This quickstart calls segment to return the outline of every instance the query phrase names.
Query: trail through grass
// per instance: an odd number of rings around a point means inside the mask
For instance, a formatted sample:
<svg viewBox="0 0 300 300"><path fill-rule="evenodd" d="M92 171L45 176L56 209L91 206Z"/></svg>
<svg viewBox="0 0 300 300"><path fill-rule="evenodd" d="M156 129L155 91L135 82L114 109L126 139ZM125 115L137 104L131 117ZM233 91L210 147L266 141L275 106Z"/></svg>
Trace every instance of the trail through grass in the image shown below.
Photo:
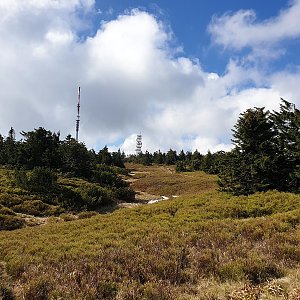
<svg viewBox="0 0 300 300"><path fill-rule="evenodd" d="M233 197L216 191L216 177L199 172L184 174L176 174L172 168L160 166L144 167L132 164L132 184L135 189L152 195L179 196L156 204L120 209L110 214L93 216L89 218L11 231L0 232L0 292L12 293L19 299L147 299L151 300L170 299L208 299L297 299L300 294L299 266L300 258L300 195L274 192L256 194L248 197Z"/></svg>

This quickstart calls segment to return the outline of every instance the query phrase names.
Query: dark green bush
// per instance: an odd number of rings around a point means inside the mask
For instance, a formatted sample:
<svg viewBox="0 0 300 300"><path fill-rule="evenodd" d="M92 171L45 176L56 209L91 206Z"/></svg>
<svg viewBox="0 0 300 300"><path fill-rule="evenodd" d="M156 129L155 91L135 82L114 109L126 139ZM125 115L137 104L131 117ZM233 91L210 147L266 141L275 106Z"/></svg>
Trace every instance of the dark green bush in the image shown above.
<svg viewBox="0 0 300 300"><path fill-rule="evenodd" d="M51 206L47 204L40 200L34 200L32 201L25 201L22 203L18 205L14 206L14 211L21 213L37 216L43 216L48 215L54 212L51 208Z"/></svg>
<svg viewBox="0 0 300 300"><path fill-rule="evenodd" d="M101 281L97 283L96 290L96 299L102 300L106 300L115 299L115 297L117 293L117 287L116 283L110 282L103 282Z"/></svg>
<svg viewBox="0 0 300 300"><path fill-rule="evenodd" d="M45 300L50 299L49 295L52 289L52 285L47 278L38 278L33 281L29 283L29 284L25 289L24 299L27 300Z"/></svg>
<svg viewBox="0 0 300 300"><path fill-rule="evenodd" d="M3 300L14 300L16 299L13 292L11 288L1 283L0 284L0 299Z"/></svg>
<svg viewBox="0 0 300 300"><path fill-rule="evenodd" d="M4 194L0 194L0 204L6 207L12 208L14 206L19 204L23 202L22 198L15 195Z"/></svg>
<svg viewBox="0 0 300 300"><path fill-rule="evenodd" d="M264 260L258 257L252 256L249 259L245 260L243 270L247 279L252 283L255 284L260 284L272 279L279 278L284 276L284 273L282 269L277 266L274 262L266 260Z"/></svg>
<svg viewBox="0 0 300 300"><path fill-rule="evenodd" d="M12 230L21 228L25 225L25 221L18 217L17 216L7 215L0 214L0 230Z"/></svg>
<svg viewBox="0 0 300 300"><path fill-rule="evenodd" d="M48 168L40 167L35 167L31 172L27 172L24 170L16 170L15 173L15 181L17 185L32 192L36 192L45 193L47 194L54 190L57 186L57 176L53 171Z"/></svg>
<svg viewBox="0 0 300 300"><path fill-rule="evenodd" d="M98 169L94 171L91 180L94 182L99 184L104 187L117 187L115 188L123 187L127 187L128 185L128 183L122 180L122 178L117 175L112 169L103 170L98 168Z"/></svg>
<svg viewBox="0 0 300 300"><path fill-rule="evenodd" d="M121 187L117 189L116 190L116 198L122 200L129 201L133 201L135 198L135 194L134 190L130 187Z"/></svg>
<svg viewBox="0 0 300 300"><path fill-rule="evenodd" d="M184 172L186 171L186 167L184 162L180 161L179 160L176 164L176 172Z"/></svg>
<svg viewBox="0 0 300 300"><path fill-rule="evenodd" d="M62 206L64 208L69 209L73 209L77 210L82 208L84 206L84 202L80 193L69 188L60 186L57 190L55 195L51 195L56 197L55 198L55 199L51 197L51 199L54 203L53 204Z"/></svg>
<svg viewBox="0 0 300 300"><path fill-rule="evenodd" d="M97 209L104 205L112 204L113 202L113 193L109 189L95 185L87 185L79 188L78 191L82 198L83 202L87 209Z"/></svg>
<svg viewBox="0 0 300 300"><path fill-rule="evenodd" d="M0 206L0 214L5 215L16 215L15 212L8 208L1 205Z"/></svg>

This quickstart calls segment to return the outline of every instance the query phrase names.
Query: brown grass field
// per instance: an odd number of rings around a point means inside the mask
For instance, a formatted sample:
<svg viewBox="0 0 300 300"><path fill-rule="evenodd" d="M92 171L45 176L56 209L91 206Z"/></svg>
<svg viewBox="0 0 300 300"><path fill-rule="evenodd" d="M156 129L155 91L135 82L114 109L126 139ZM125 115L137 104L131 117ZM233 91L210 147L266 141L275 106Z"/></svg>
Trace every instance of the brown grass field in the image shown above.
<svg viewBox="0 0 300 300"><path fill-rule="evenodd" d="M132 170L131 177L127 178L138 193L137 198L154 199L163 195L171 198L154 204L140 205L130 208L119 209L109 214L86 213L85 218L78 219L49 217L47 224L10 231L0 231L0 294L3 299L68 299L169 300L173 299L194 300L290 299L295 300L300 298L300 195L270 191L249 196L235 197L217 191L217 177L198 172L190 173L175 173L174 167L158 166L146 167L132 164L126 166ZM5 194L10 192L2 183ZM2 182L8 179L3 175Z"/></svg>

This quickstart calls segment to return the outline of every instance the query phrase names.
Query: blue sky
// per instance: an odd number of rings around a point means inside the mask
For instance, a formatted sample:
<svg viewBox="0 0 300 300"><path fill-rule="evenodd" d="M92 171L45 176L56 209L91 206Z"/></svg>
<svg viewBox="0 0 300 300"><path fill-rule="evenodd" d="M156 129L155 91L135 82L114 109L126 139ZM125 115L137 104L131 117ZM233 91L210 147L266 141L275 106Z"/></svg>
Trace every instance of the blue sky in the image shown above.
<svg viewBox="0 0 300 300"><path fill-rule="evenodd" d="M134 153L136 133L142 132L143 138L143 151L177 149L207 151L229 150L231 146L231 131L240 113L251 107L263 106L270 110L279 108L280 96L300 105L300 0L275 0L271 1L251 0L169 1L115 0L1 0L0 5L0 41L1 45L0 68L0 99L2 106L0 113L0 133L5 136L12 125L17 132L31 130L40 126L53 131L60 131L63 137L70 133L74 136L78 85L82 90L81 122L79 137L89 148L99 149L108 144L112 151L120 148L127 153Z"/></svg>
<svg viewBox="0 0 300 300"><path fill-rule="evenodd" d="M97 28L97 22L104 20L109 21L128 10L138 8L153 14L170 26L171 29L174 34L174 42L182 47L186 56L193 58L198 58L205 70L221 73L225 70L229 58L233 55L241 54L224 51L211 43L211 37L207 31L207 27L211 21L213 16L219 16L229 12L233 13L239 10L245 10L250 9L256 12L258 22L271 18L277 15L281 9L285 9L290 1L284 0L264 1L254 0L230 0L222 1L218 0L204 1L195 0L185 1L180 0L174 1L166 0L156 1L127 0L121 1L112 1L108 0L102 1L97 0L95 5L102 13L95 18L95 31ZM297 49L300 45L299 39L295 41L288 41L289 51L285 57L279 62L275 64L277 68L283 67L291 61L300 63L300 56L297 52Z"/></svg>

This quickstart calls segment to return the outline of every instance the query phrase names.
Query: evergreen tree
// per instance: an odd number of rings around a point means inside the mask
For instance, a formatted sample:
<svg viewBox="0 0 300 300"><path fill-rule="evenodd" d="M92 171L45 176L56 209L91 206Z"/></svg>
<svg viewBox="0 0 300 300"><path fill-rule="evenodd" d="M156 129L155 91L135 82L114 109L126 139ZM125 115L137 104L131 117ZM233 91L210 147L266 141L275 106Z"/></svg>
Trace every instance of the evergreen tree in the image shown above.
<svg viewBox="0 0 300 300"><path fill-rule="evenodd" d="M193 154L191 156L191 160L190 162L191 168L193 171L197 171L203 169L203 155L202 155L197 151L199 150L195 150Z"/></svg>
<svg viewBox="0 0 300 300"><path fill-rule="evenodd" d="M152 164L153 158L151 154L146 150L146 151L143 155L141 163L144 165L148 166Z"/></svg>
<svg viewBox="0 0 300 300"><path fill-rule="evenodd" d="M60 140L59 139L59 132L58 134L48 131L41 127L33 131L25 132L21 132L21 135L25 138L20 148L20 151L18 157L18 163L30 169L37 166L44 167L57 168L61 165L61 161L59 151Z"/></svg>
<svg viewBox="0 0 300 300"><path fill-rule="evenodd" d="M236 147L231 153L226 156L220 176L220 185L222 190L226 190L236 194L247 194L259 191L264 191L270 189L276 189L281 191L300 192L300 111L291 103L282 99L279 113L275 111L273 113L265 112L263 108L248 109L239 119L233 130L234 142Z"/></svg>
<svg viewBox="0 0 300 300"><path fill-rule="evenodd" d="M67 172L74 176L89 178L91 176L93 167L93 161L91 153L87 150L86 146L82 143L77 142L77 141L69 135L65 139L60 146L59 151L61 155L62 159L62 171Z"/></svg>
<svg viewBox="0 0 300 300"><path fill-rule="evenodd" d="M108 148L106 145L103 149L98 152L97 158L97 162L100 164L108 165L108 166L112 165L112 157L109 151L108 152Z"/></svg>
<svg viewBox="0 0 300 300"><path fill-rule="evenodd" d="M163 164L164 162L164 158L165 160L164 154L159 150L155 152L154 151L153 158L153 163L158 164Z"/></svg>
<svg viewBox="0 0 300 300"><path fill-rule="evenodd" d="M202 166L202 170L208 173L212 173L211 171L213 167L213 156L210 150L208 150L208 152L203 158Z"/></svg>
<svg viewBox="0 0 300 300"><path fill-rule="evenodd" d="M192 159L192 152L188 151L186 153L186 159L187 161L191 161Z"/></svg>
<svg viewBox="0 0 300 300"><path fill-rule="evenodd" d="M273 123L270 119L270 115L269 111L264 112L264 108L249 109L241 115L234 127L233 133L235 148L231 155L231 159L228 163L227 168L224 169L220 175L220 184L223 190L230 190L235 194L249 194L258 191L263 191L276 188L280 172L277 163L277 152L275 140L275 134L273 128Z"/></svg>
<svg viewBox="0 0 300 300"><path fill-rule="evenodd" d="M18 149L18 144L15 139L15 130L11 127L8 133L8 135L3 145L2 160L4 164L8 165L12 165L12 166L16 165Z"/></svg>
<svg viewBox="0 0 300 300"><path fill-rule="evenodd" d="M175 165L177 160L177 154L175 150L170 149L167 153L165 159L165 164L170 165Z"/></svg>
<svg viewBox="0 0 300 300"><path fill-rule="evenodd" d="M120 149L116 152L113 152L112 155L112 165L122 168L125 168L124 161L123 163L122 155Z"/></svg>
<svg viewBox="0 0 300 300"><path fill-rule="evenodd" d="M186 157L185 153L184 153L183 149L182 149L179 154L178 156L178 160L182 162L185 161Z"/></svg>
<svg viewBox="0 0 300 300"><path fill-rule="evenodd" d="M278 152L277 154L278 158L277 162L281 172L281 175L278 184L281 190L286 190L300 192L300 111L295 106L295 105L281 98L282 101L279 112L274 111L271 116L271 118L274 124L275 140L277 146Z"/></svg>

